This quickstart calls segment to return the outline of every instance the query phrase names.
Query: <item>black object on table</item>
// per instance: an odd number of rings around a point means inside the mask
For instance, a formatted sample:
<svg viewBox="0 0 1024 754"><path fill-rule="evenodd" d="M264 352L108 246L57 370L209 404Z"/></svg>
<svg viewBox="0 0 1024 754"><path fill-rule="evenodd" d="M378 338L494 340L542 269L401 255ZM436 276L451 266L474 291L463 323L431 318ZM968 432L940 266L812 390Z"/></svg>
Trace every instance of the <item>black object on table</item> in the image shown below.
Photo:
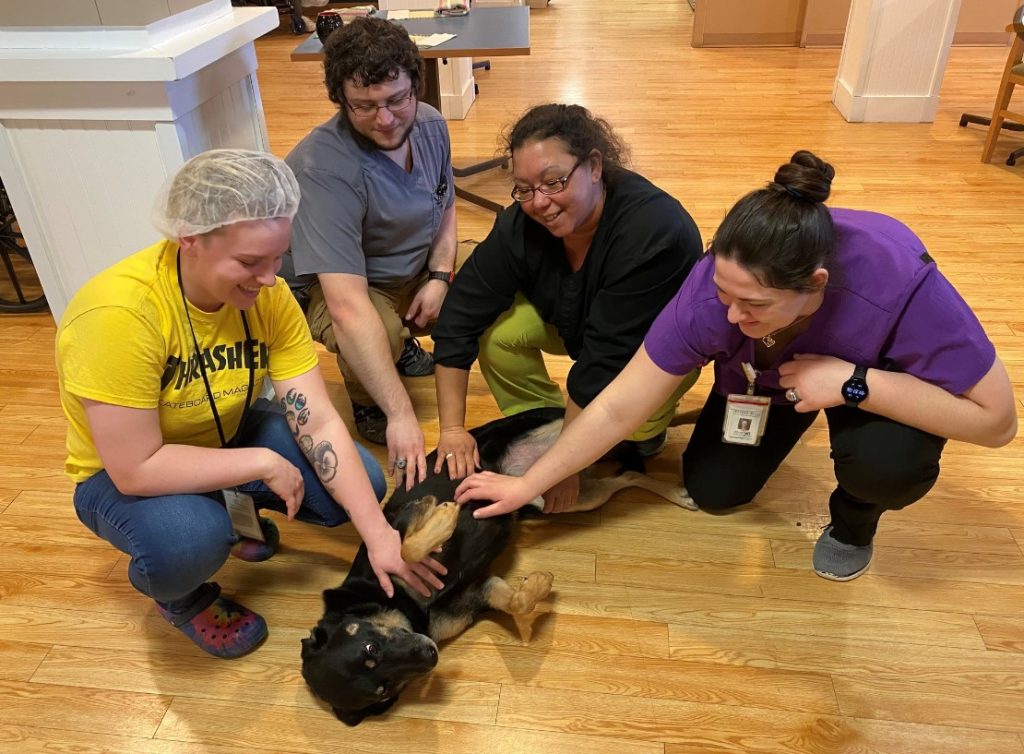
<svg viewBox="0 0 1024 754"><path fill-rule="evenodd" d="M9 281L9 287L0 281L0 312L21 313L35 311L45 308L47 303L27 249L23 236L17 226L17 222L6 190L0 181L0 261ZM13 288L13 297L9 291Z"/></svg>

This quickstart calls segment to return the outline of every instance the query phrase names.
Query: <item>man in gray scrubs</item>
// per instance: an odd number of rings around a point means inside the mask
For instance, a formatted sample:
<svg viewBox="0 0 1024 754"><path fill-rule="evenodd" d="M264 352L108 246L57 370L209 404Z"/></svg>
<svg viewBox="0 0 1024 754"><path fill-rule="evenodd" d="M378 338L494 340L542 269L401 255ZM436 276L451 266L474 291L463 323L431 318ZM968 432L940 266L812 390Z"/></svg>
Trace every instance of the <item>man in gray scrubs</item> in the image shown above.
<svg viewBox="0 0 1024 754"><path fill-rule="evenodd" d="M417 376L433 374L433 359L412 336L428 332L441 307L455 266L456 228L450 142L446 123L436 109L419 101L425 68L415 45L401 26L372 17L353 21L330 35L324 48L326 91L340 111L305 137L286 158L301 186L301 202L292 229L291 253L282 270L305 309L313 337L336 355L351 400L358 433L365 439L388 447L389 472L408 467L407 484L426 477L424 439L410 399L398 375Z"/></svg>

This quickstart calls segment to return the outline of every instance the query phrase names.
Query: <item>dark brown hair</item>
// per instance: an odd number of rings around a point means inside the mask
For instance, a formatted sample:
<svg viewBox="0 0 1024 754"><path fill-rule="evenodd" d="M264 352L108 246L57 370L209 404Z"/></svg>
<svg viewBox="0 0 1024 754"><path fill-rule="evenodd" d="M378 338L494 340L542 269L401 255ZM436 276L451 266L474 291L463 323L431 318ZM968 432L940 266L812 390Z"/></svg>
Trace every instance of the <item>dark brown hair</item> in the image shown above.
<svg viewBox="0 0 1024 754"><path fill-rule="evenodd" d="M629 155L627 145L613 130L607 121L593 115L585 108L578 105L545 104L532 107L505 134L506 153L511 156L514 151L529 141L542 141L549 138L556 138L563 142L568 152L578 160L583 160L595 150L600 152L605 166L622 167L629 163Z"/></svg>
<svg viewBox="0 0 1024 754"><path fill-rule="evenodd" d="M344 82L351 79L363 87L397 79L403 72L407 73L417 97L421 96L424 77L424 63L415 44L402 26L376 17L356 18L330 34L324 47L325 84L330 100L344 110Z"/></svg>
<svg viewBox="0 0 1024 754"><path fill-rule="evenodd" d="M738 201L727 214L717 231L711 245L711 253L737 263L749 271L766 287L802 291L811 290L810 277L819 268L829 269L835 242L835 234L831 215L823 203L829 196L835 169L809 151L802 150L795 153L787 164L780 166L773 181L764 188L751 192Z"/></svg>

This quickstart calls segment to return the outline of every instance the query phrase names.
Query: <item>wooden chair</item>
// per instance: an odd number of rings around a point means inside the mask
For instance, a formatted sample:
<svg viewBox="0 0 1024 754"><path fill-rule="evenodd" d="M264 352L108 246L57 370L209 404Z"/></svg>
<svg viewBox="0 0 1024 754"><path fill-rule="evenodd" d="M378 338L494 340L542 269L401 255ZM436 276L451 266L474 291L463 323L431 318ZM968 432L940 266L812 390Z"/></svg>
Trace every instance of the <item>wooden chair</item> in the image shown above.
<svg viewBox="0 0 1024 754"><path fill-rule="evenodd" d="M1009 107L1014 88L1018 84L1024 84L1024 20L1024 5L1016 10L1012 24L1006 28L1016 35L1011 46L997 94L994 110L991 118L966 114L961 115L960 125L965 126L970 122L989 126L982 153L982 162L990 162L1001 130L1024 131L1024 114L1011 111ZM1024 147L1011 152L1006 164L1014 165L1018 157L1024 155Z"/></svg>

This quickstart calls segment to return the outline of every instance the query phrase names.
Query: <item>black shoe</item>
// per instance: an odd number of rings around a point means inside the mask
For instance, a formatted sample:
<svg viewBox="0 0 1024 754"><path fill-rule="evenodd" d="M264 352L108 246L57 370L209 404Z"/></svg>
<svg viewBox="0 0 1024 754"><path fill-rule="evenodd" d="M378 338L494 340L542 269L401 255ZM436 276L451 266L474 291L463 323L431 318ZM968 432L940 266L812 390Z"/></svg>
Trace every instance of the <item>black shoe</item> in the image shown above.
<svg viewBox="0 0 1024 754"><path fill-rule="evenodd" d="M386 445L387 418L383 411L376 405L364 406L352 402L352 408L357 432L361 437L370 442L381 445Z"/></svg>
<svg viewBox="0 0 1024 754"><path fill-rule="evenodd" d="M664 429L662 432L648 439L637 441L628 441L634 446L641 457L646 459L658 455L665 447L667 443L667 433Z"/></svg>
<svg viewBox="0 0 1024 754"><path fill-rule="evenodd" d="M404 349L395 365L400 375L411 377L429 376L434 373L434 361L432 355L421 348L418 341L414 338L410 338L405 341Z"/></svg>

